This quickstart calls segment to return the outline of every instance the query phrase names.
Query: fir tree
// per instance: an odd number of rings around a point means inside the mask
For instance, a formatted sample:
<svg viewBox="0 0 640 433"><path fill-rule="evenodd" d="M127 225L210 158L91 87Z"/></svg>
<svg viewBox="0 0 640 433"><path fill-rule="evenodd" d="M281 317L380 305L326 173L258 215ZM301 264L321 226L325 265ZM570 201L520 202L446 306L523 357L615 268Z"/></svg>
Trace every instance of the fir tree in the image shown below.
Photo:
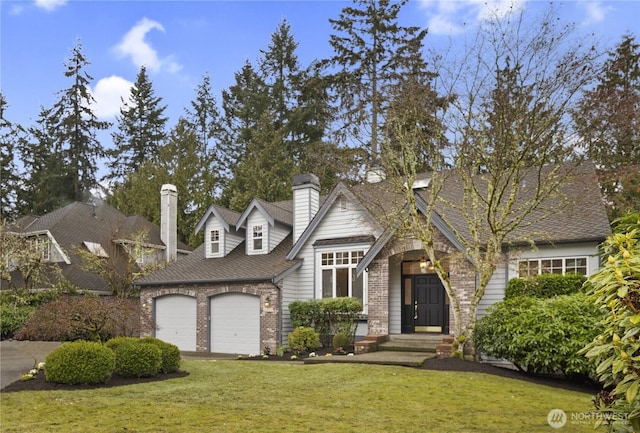
<svg viewBox="0 0 640 433"><path fill-rule="evenodd" d="M99 121L93 112L91 105L96 102L90 92L90 83L93 78L84 70L89 63L82 52L82 46L79 41L72 50L71 58L65 65L64 76L72 80L72 84L68 89L58 92L60 98L53 106L50 112L51 131L53 135L53 152L59 153L63 157L62 165L67 169L71 182L71 189L70 196L77 200L82 200L90 190L98 185L96 176L98 159L104 156L104 150L96 135L98 130L106 130L110 126L108 122Z"/></svg>
<svg viewBox="0 0 640 433"><path fill-rule="evenodd" d="M586 91L573 115L582 144L589 158L596 162L598 166L603 193L609 203L609 214L612 219L637 208L640 196L640 46L632 35L625 35L614 51L610 52L599 76L597 85L591 90Z"/></svg>
<svg viewBox="0 0 640 433"><path fill-rule="evenodd" d="M143 65L137 76L136 81L130 91L129 99L120 110L120 114L117 118L117 131L112 134L114 146L108 153L110 160L108 164L109 172L105 179L113 182L117 185L121 183L148 159L152 159L156 157L166 135L165 128L168 118L163 116L167 105L161 105L162 98L156 96L151 82Z"/></svg>
<svg viewBox="0 0 640 433"><path fill-rule="evenodd" d="M423 40L427 33L426 29L401 26L398 22L398 15L408 0L396 2L389 0L354 0L354 6L347 6L341 12L339 18L329 20L336 33L330 36L330 43L334 50L334 56L322 62L323 66L339 70L331 76L332 87L337 98L337 106L341 107L342 128L338 130L341 140L358 142L367 149L371 159L379 158L380 141L383 136L386 114L393 89L410 70L413 74L427 75L426 64L421 54Z"/></svg>

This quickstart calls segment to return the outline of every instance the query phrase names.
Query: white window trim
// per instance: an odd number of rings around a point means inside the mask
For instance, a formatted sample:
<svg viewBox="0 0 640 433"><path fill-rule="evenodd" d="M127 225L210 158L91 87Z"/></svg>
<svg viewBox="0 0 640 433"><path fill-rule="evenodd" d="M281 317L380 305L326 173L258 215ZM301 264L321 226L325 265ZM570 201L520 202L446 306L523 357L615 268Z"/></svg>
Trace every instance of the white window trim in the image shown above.
<svg viewBox="0 0 640 433"><path fill-rule="evenodd" d="M567 257L551 257L529 258L524 258L516 260L516 272L519 278L528 276L526 275L520 275L520 262L538 262L538 275L544 275L548 273L542 273L542 261L549 260L562 260L562 273L557 275L567 275L567 260L576 260L583 259L585 262L585 276L590 275L589 262L589 256L569 256Z"/></svg>
<svg viewBox="0 0 640 433"><path fill-rule="evenodd" d="M213 256L218 256L220 255L222 251L221 244L221 231L218 229L212 229L210 230L209 231L209 251L212 257ZM214 252L213 245L217 243L218 250ZM212 240L214 232L217 234L217 240Z"/></svg>
<svg viewBox="0 0 640 433"><path fill-rule="evenodd" d="M335 245L316 247L314 252L315 264L315 295L316 299L323 299L322 275L322 271L326 269L334 269L334 280L333 294L335 298L335 269L340 268L351 268L352 272L356 272L357 263L349 263L348 265L336 265L334 255L334 264L329 266L322 266L322 255L328 253L337 253L359 251L363 251L363 256L366 255L370 247L370 244L349 244L347 245ZM364 271L362 275L363 285L363 309L362 314L368 314L368 272ZM352 279L349 278L349 288L350 294L352 289L351 285ZM350 261L351 262L351 254Z"/></svg>
<svg viewBox="0 0 640 433"><path fill-rule="evenodd" d="M263 252L265 248L264 224L256 224L252 226L251 235L251 247L253 252ZM261 248L255 248L255 241L259 239L261 240ZM258 231L259 228L260 237L255 236Z"/></svg>

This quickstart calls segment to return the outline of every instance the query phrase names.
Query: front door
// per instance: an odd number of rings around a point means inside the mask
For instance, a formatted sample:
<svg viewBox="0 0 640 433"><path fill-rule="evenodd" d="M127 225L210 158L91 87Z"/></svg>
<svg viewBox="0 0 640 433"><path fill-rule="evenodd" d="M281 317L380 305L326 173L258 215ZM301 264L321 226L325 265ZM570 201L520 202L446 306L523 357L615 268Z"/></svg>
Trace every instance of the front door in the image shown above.
<svg viewBox="0 0 640 433"><path fill-rule="evenodd" d="M425 332L444 333L448 333L448 310L444 288L437 275L433 274L427 274L423 275L404 275L403 280L402 330L403 333Z"/></svg>

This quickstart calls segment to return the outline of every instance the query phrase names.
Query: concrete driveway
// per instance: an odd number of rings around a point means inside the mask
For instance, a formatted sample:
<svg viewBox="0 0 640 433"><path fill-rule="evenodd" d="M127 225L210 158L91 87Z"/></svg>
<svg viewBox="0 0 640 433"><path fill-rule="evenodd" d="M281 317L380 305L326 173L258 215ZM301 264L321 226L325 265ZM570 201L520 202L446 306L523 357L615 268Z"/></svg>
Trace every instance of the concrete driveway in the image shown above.
<svg viewBox="0 0 640 433"><path fill-rule="evenodd" d="M20 379L20 375L26 373L40 362L44 362L47 355L61 344L60 342L42 342L24 341L6 340L0 342L0 389Z"/></svg>

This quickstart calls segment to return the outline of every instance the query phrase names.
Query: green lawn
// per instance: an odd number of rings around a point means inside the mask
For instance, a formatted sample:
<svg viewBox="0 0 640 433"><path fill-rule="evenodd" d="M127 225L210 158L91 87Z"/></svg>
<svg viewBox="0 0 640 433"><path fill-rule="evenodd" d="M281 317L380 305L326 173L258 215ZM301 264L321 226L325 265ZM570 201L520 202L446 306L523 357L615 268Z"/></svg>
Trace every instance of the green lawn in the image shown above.
<svg viewBox="0 0 640 433"><path fill-rule="evenodd" d="M155 432L343 432L548 432L553 431L592 432L590 425L573 423L558 431L547 424L547 413L557 407L568 414L589 411L591 396L489 375L466 373L432 371L399 367L350 364L305 365L288 363L229 361L183 361L183 368L191 374L186 378L97 390L0 393L0 432L17 432Z"/></svg>

